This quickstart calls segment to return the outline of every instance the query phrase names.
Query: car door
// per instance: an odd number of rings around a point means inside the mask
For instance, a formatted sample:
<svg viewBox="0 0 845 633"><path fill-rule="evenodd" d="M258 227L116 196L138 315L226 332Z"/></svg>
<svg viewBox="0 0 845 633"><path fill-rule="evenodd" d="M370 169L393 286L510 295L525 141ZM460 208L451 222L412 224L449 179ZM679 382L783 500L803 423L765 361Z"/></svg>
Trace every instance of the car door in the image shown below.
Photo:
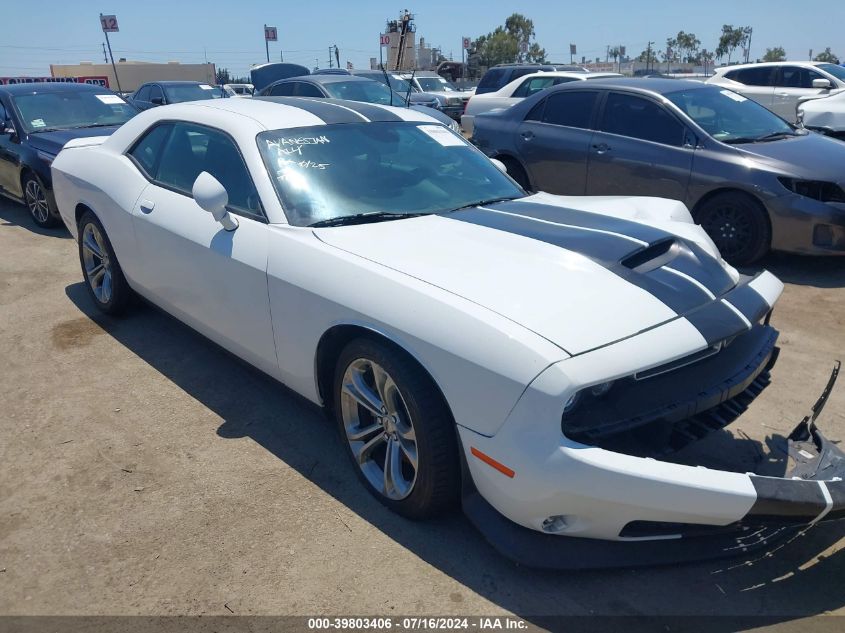
<svg viewBox="0 0 845 633"><path fill-rule="evenodd" d="M826 79L826 77L817 71L805 67L786 65L781 67L776 75L773 101L771 110L788 121L795 122L797 114L797 104L802 97L814 96L826 92L821 89L813 88L812 83L814 79Z"/></svg>
<svg viewBox="0 0 845 633"><path fill-rule="evenodd" d="M132 210L140 264L134 279L154 301L221 345L263 370L275 374L278 368L270 318L266 270L268 229L252 179L234 140L220 130L184 122L161 124L146 134L129 152L131 158L150 181ZM204 171L216 177L227 190L230 213L234 214L239 224L235 230L228 231L194 201L191 191L196 177Z"/></svg>
<svg viewBox="0 0 845 633"><path fill-rule="evenodd" d="M777 72L777 66L753 66L726 72L725 77L743 85L740 86L731 86L731 88L747 97L756 101L765 107L771 109L775 90L775 76Z"/></svg>
<svg viewBox="0 0 845 633"><path fill-rule="evenodd" d="M629 195L665 197L677 200L685 199L691 173L696 142L694 136L678 118L661 104L644 96L612 91L607 93L599 125L591 140L587 176L587 195Z"/></svg>
<svg viewBox="0 0 845 633"><path fill-rule="evenodd" d="M583 195L586 187L588 157L593 131L591 127L599 92L590 90L567 90L555 92L536 105L517 128L515 142L532 186L538 190L558 194Z"/></svg>
<svg viewBox="0 0 845 633"><path fill-rule="evenodd" d="M3 128L3 124L15 126L10 109L7 109L4 102L0 100L0 189L15 196L21 196L22 192L20 183L21 145L18 133L14 134L6 133Z"/></svg>

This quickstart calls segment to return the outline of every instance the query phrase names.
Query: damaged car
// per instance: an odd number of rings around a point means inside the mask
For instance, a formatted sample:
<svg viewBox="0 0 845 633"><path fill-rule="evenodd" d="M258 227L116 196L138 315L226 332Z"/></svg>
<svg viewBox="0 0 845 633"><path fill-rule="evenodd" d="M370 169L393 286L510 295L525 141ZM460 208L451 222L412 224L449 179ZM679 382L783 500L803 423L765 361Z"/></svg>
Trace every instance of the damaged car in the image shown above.
<svg viewBox="0 0 845 633"><path fill-rule="evenodd" d="M383 505L406 517L422 520L459 505L494 547L513 559L534 566L562 568L650 564L744 554L812 524L845 516L844 456L815 426L834 379L790 440L797 463L783 478L674 462L667 454L734 421L766 387L777 358L777 332L769 319L784 286L769 271L744 276L724 261L711 240L679 202L655 198L529 195L477 148L421 112L366 103L281 98L270 101L229 99L155 108L138 115L110 137L69 143L53 163L53 181L61 217L76 239L84 282L94 306L111 315L130 309L132 294L139 294L331 414L350 458L350 470Z"/></svg>

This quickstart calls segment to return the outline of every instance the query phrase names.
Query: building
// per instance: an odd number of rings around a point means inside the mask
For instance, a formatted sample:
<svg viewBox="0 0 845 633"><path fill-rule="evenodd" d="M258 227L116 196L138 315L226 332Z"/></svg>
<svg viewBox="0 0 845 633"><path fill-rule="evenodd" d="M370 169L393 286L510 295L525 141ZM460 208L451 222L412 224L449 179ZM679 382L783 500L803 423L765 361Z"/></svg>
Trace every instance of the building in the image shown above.
<svg viewBox="0 0 845 633"><path fill-rule="evenodd" d="M387 41L385 47L387 51L386 70L414 70L417 61L416 56L414 15L406 10L401 12L398 20L388 20L384 35Z"/></svg>
<svg viewBox="0 0 845 633"><path fill-rule="evenodd" d="M116 64L119 82L115 78L111 63L82 62L72 65L50 65L52 78L90 77L106 77L106 86L113 90L127 92L134 91L144 83L152 81L181 80L215 83L216 72L214 63L192 64L182 64L176 61L157 63L137 61L119 60Z"/></svg>

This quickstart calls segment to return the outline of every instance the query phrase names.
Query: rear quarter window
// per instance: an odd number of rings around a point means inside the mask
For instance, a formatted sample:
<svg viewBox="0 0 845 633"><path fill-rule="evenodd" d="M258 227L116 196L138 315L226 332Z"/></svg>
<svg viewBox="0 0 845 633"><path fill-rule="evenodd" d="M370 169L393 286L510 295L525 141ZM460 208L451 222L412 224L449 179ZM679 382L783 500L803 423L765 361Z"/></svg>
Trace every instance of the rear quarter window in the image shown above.
<svg viewBox="0 0 845 633"><path fill-rule="evenodd" d="M487 71L481 80L476 90L476 94L481 94L495 91L504 84L502 80L505 74L505 69L495 69L495 68Z"/></svg>

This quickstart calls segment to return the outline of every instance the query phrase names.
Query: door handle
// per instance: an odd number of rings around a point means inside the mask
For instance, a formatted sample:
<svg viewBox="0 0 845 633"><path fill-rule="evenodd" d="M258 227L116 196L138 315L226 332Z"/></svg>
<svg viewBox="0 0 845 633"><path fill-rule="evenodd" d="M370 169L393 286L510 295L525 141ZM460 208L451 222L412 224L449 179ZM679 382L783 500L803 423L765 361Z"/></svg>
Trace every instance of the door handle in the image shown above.
<svg viewBox="0 0 845 633"><path fill-rule="evenodd" d="M601 143L597 144L593 144L592 146L594 150L595 149L598 154L603 154L611 150L610 146L605 143Z"/></svg>
<svg viewBox="0 0 845 633"><path fill-rule="evenodd" d="M534 137L534 133L530 131L526 131L521 133L521 137L526 141L531 141Z"/></svg>
<svg viewBox="0 0 845 633"><path fill-rule="evenodd" d="M143 213L148 214L152 212L156 204L152 201L146 200L141 200L139 204L140 211Z"/></svg>
<svg viewBox="0 0 845 633"><path fill-rule="evenodd" d="M781 93L777 93L777 96L782 97L780 98L785 98L790 96L789 93L785 92L779 92Z"/></svg>

